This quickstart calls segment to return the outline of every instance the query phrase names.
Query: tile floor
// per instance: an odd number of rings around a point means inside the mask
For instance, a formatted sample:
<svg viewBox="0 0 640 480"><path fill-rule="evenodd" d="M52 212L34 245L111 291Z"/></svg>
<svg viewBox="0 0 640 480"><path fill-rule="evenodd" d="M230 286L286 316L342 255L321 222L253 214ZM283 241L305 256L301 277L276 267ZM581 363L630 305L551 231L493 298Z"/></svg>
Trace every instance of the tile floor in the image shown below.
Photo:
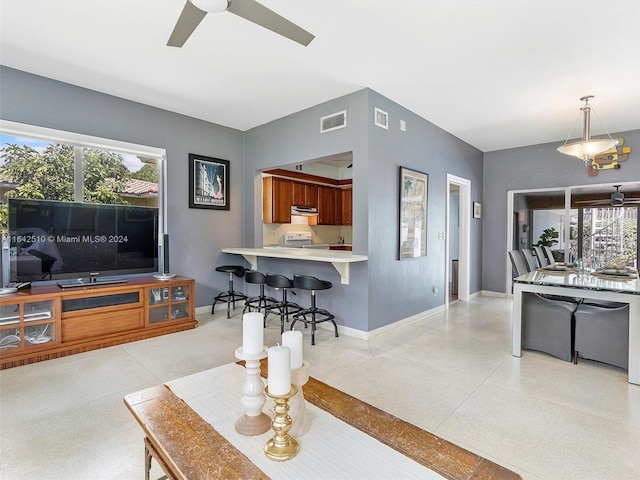
<svg viewBox="0 0 640 480"><path fill-rule="evenodd" d="M305 331L305 355L314 377L520 473L526 479L636 480L640 478L640 386L627 384L624 370L583 360L577 366L540 353L525 352L522 358L511 357L510 299L480 296L468 303L454 303L448 311L436 314L368 341L345 336L336 339L330 330L318 329L316 346L310 347L309 333ZM193 330L7 370L0 371L0 477L4 480L144 479L142 431L121 401L124 395L169 380L234 361L234 349L241 344L240 308L236 316L226 320L222 307L216 315L198 314L199 326ZM265 335L265 343L272 345L279 340L279 320L271 316ZM152 479L163 475L154 463Z"/></svg>

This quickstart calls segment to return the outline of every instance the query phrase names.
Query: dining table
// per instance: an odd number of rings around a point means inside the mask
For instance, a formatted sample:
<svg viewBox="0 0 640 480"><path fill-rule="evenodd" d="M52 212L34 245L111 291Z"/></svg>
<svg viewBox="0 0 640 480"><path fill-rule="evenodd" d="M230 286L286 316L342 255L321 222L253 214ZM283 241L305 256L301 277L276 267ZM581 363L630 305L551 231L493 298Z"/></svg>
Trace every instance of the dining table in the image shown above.
<svg viewBox="0 0 640 480"><path fill-rule="evenodd" d="M522 303L524 293L530 293L548 295L556 295L581 299L588 299L621 303L629 305L629 354L628 383L640 385L640 282L637 271L630 269L603 268L597 271L574 269L571 264L555 264L535 270L515 278L513 285L512 348L512 355L519 358L522 354Z"/></svg>

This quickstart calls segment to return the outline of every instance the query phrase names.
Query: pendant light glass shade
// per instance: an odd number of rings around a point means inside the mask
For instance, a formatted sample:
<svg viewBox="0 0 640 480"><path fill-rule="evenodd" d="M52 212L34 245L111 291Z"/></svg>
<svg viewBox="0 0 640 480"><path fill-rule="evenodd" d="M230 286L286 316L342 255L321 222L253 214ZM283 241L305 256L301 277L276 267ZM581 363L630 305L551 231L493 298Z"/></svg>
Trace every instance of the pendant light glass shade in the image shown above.
<svg viewBox="0 0 640 480"><path fill-rule="evenodd" d="M612 148L618 144L618 140L610 139L592 139L587 141L583 141L566 144L558 148L557 150L564 154L574 156L586 161L596 155Z"/></svg>
<svg viewBox="0 0 640 480"><path fill-rule="evenodd" d="M586 103L581 109L583 116L583 132L581 141L566 143L557 149L561 153L579 158L587 163L596 155L614 147L620 142L614 138L613 140L607 131L608 138L600 139L590 139L590 115L592 108L588 102L594 96L586 96L579 99Z"/></svg>

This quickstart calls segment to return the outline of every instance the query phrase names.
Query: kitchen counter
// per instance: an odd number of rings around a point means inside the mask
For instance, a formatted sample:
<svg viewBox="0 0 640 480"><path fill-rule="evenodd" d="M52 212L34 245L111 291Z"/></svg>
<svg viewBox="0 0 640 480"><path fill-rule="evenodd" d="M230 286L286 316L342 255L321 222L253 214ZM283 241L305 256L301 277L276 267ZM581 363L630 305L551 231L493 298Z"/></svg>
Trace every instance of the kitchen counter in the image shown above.
<svg viewBox="0 0 640 480"><path fill-rule="evenodd" d="M325 262L331 263L340 275L342 284L349 284L349 264L356 262L368 261L367 255L355 255L350 251L322 249L286 248L223 248L221 252L242 255L251 266L252 270L257 270L257 257L264 257Z"/></svg>

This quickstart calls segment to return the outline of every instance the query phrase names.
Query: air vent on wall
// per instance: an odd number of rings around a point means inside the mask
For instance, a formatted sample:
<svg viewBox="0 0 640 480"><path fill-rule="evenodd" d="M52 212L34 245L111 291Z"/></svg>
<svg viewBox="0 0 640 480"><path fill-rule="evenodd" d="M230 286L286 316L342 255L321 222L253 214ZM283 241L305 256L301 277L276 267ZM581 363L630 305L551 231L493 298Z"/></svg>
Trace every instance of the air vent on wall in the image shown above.
<svg viewBox="0 0 640 480"><path fill-rule="evenodd" d="M345 109L343 111L332 114L321 118L321 133L324 133L346 127L346 119L347 113Z"/></svg>
<svg viewBox="0 0 640 480"><path fill-rule="evenodd" d="M388 129L388 113L378 108L374 108L374 122L376 126L386 129Z"/></svg>

